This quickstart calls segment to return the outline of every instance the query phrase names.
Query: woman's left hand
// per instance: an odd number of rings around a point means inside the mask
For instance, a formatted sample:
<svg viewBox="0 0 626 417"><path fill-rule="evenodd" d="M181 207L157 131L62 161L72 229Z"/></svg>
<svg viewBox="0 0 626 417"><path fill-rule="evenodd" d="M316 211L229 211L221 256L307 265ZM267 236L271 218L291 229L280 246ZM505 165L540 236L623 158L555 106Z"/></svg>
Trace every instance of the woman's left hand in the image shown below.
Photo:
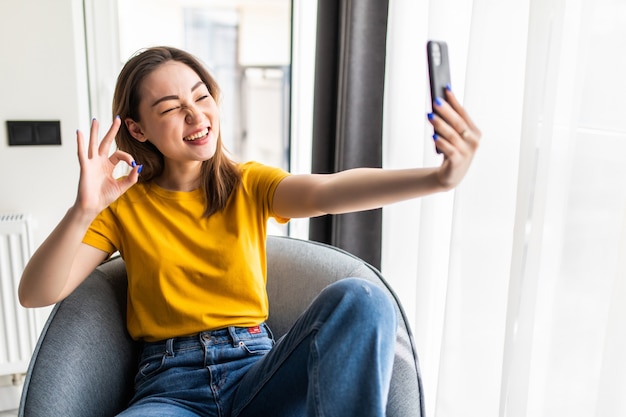
<svg viewBox="0 0 626 417"><path fill-rule="evenodd" d="M473 122L465 110L458 101L452 91L447 89L445 100L437 99L434 104L434 113L429 114L428 118L435 131L435 143L437 150L445 156L438 172L438 179L443 187L449 189L459 184L468 170L481 138L481 132Z"/></svg>

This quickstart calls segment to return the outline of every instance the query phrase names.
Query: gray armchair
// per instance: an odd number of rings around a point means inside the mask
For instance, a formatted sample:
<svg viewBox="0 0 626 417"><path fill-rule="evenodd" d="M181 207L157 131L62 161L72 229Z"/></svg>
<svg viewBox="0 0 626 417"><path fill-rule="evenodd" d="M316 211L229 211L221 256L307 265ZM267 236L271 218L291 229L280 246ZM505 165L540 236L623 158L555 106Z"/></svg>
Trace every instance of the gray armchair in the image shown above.
<svg viewBox="0 0 626 417"><path fill-rule="evenodd" d="M18 416L34 417L45 416L83 417L111 416L123 409L131 396L138 352L137 345L127 334L125 324L126 296L126 272L122 258L115 258L98 267L68 298L56 305L47 322L34 352L26 377ZM397 302L397 298L378 271L361 260L335 247L298 239L270 236L268 240L268 278L267 286L270 302L269 324L276 338L282 336L312 299L328 284L344 277L360 277L370 280L386 290ZM424 415L421 379L414 343L401 306L397 303L399 321L395 357L387 416L392 417L415 417Z"/></svg>

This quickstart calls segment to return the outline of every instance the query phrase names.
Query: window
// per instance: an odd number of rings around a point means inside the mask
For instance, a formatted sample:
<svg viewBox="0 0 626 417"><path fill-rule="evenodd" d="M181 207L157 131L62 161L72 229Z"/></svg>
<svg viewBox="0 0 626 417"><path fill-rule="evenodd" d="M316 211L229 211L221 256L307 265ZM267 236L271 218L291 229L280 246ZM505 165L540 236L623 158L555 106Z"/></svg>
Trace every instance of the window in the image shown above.
<svg viewBox="0 0 626 417"><path fill-rule="evenodd" d="M94 0L85 2L87 42L88 48L92 114L102 120L108 120L115 81L121 67L128 58L142 48L159 45L169 45L187 50L202 60L219 84L222 91L220 106L221 114L221 131L225 146L237 161L254 160L289 170L291 166L290 124L291 104L291 0L213 1L192 2L187 0L167 1L139 0L120 0L116 2L99 2ZM272 223L270 233L288 234L287 227Z"/></svg>

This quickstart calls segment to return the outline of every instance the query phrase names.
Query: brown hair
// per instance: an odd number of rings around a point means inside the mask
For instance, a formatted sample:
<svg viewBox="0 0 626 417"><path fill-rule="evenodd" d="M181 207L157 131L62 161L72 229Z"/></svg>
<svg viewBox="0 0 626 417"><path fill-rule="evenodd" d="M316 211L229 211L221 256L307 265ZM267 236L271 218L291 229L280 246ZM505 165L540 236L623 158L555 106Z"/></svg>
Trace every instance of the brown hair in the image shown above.
<svg viewBox="0 0 626 417"><path fill-rule="evenodd" d="M121 119L130 118L140 123L139 104L141 99L140 90L143 80L158 67L162 64L169 61L176 61L185 64L195 71L205 84L214 100L219 104L220 92L218 84L196 57L182 50L170 47L154 47L141 51L129 59L122 69L118 77L113 100L113 117L119 115ZM240 184L241 174L236 163L229 159L224 150L220 132L217 141L216 152L212 158L202 163L201 176L201 182L206 200L204 216L207 217L224 208L231 193ZM129 153L143 166L139 181L147 182L160 175L164 168L164 159L162 154L150 141L140 142L133 138L123 122L116 136L116 142L119 149Z"/></svg>

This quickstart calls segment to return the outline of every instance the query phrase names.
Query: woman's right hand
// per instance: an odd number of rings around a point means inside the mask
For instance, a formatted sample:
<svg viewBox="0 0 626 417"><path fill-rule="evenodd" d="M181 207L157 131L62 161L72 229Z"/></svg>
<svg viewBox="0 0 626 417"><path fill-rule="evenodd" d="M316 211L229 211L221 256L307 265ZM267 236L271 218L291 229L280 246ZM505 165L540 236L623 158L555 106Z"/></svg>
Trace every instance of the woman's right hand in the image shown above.
<svg viewBox="0 0 626 417"><path fill-rule="evenodd" d="M109 155L112 144L121 124L121 118L117 116L100 144L98 144L98 137L99 123L95 118L92 121L88 146L85 146L83 134L77 129L78 156L80 167L80 179L75 207L94 216L96 215L119 197L138 181L141 165L137 165L131 155L118 149ZM117 179L113 178L113 172L118 163L123 161L133 168L127 176Z"/></svg>
<svg viewBox="0 0 626 417"><path fill-rule="evenodd" d="M98 264L102 262L110 254L82 242L85 233L92 221L98 214L138 181L140 168L128 153L117 150L109 155L114 138L120 127L122 121L117 117L99 145L98 142L98 122L93 119L90 131L89 144L85 146L83 134L77 130L78 157L80 165L80 177L76 201L57 226L33 254L24 269L18 290L21 304L26 307L39 307L49 305L60 301L72 292ZM126 176L117 180L113 176L113 171L119 162L125 162L134 169Z"/></svg>

